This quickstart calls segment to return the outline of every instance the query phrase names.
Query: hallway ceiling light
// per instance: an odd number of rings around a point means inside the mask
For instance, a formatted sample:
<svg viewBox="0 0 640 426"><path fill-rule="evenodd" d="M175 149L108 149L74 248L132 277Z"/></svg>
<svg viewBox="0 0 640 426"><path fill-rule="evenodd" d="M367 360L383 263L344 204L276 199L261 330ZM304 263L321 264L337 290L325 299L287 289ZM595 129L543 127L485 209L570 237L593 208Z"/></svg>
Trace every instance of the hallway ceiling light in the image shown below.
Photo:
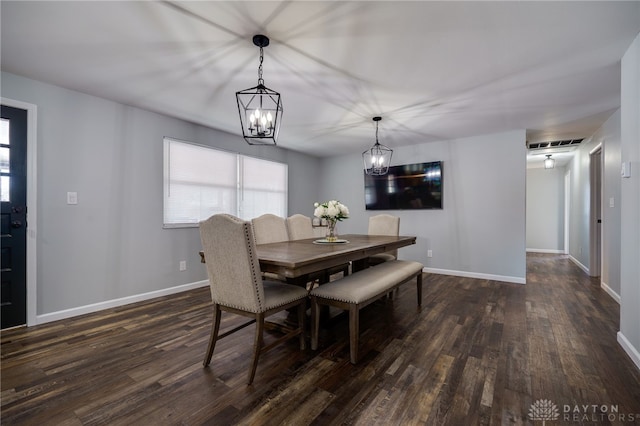
<svg viewBox="0 0 640 426"><path fill-rule="evenodd" d="M544 168L547 169L553 169L555 166L555 159L553 159L551 158L551 154L547 154L545 159L544 162Z"/></svg>

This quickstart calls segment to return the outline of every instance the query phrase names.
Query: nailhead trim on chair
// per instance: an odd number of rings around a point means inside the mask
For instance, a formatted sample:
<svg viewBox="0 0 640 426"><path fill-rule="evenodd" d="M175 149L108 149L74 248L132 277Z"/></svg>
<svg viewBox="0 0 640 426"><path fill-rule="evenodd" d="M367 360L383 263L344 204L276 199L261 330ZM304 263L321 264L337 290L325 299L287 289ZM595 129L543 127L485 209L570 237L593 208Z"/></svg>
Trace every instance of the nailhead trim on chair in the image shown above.
<svg viewBox="0 0 640 426"><path fill-rule="evenodd" d="M304 337L305 311L308 294L305 288L283 283L263 281L257 256L252 224L230 215L214 215L207 220L200 222L200 231L203 248L207 255L207 268L214 307L214 316L207 350L203 362L204 368L209 365L218 340L244 328L252 323L256 324L252 357L248 377L247 384L252 384L260 355L288 339L298 336L301 350L306 346ZM286 309L296 307L298 315L298 328L286 330L284 335L265 345L263 337L265 318ZM227 330L220 335L220 326L222 311L249 317L250 321ZM247 304L239 308L238 304Z"/></svg>
<svg viewBox="0 0 640 426"><path fill-rule="evenodd" d="M258 306L260 310L265 310L264 301L260 300L258 291L259 286L262 281L262 277L259 268L259 263L256 269L256 262L252 261L251 267L252 273L252 278L254 286L258 295ZM245 237L247 241L248 246L249 254L252 259L255 259L253 248L255 244L255 239L254 239L252 226L250 222L244 222L244 227Z"/></svg>

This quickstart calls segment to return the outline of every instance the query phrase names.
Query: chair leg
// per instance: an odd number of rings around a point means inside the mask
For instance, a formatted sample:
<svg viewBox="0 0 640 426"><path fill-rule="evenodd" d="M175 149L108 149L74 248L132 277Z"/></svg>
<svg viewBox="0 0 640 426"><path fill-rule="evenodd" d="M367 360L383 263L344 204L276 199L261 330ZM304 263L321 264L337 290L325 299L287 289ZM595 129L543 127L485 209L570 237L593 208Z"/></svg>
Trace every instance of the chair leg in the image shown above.
<svg viewBox="0 0 640 426"><path fill-rule="evenodd" d="M421 307L422 301L422 287L423 281L422 272L420 272L417 277L417 302L419 307Z"/></svg>
<svg viewBox="0 0 640 426"><path fill-rule="evenodd" d="M221 314L220 308L218 304L214 304L213 322L210 337L208 348L203 361L203 366L205 367L209 365L213 354L220 326Z"/></svg>
<svg viewBox="0 0 640 426"><path fill-rule="evenodd" d="M349 329L350 351L350 361L352 364L356 364L358 360L359 329L359 309L357 305L351 304L349 308Z"/></svg>
<svg viewBox="0 0 640 426"><path fill-rule="evenodd" d="M250 385L254 378L255 374L260 353L261 353L263 339L264 321L264 313L256 313L256 328L254 342L254 350L252 362L249 373L248 380L247 384Z"/></svg>
<svg viewBox="0 0 640 426"><path fill-rule="evenodd" d="M306 298L303 302L298 305L298 321L300 334L299 338L300 342L300 349L303 350L306 348L305 330L306 304Z"/></svg>
<svg viewBox="0 0 640 426"><path fill-rule="evenodd" d="M320 319L320 315L318 303L316 297L312 295L311 300L311 322L312 320L311 329L311 350L317 350L318 344L318 339Z"/></svg>

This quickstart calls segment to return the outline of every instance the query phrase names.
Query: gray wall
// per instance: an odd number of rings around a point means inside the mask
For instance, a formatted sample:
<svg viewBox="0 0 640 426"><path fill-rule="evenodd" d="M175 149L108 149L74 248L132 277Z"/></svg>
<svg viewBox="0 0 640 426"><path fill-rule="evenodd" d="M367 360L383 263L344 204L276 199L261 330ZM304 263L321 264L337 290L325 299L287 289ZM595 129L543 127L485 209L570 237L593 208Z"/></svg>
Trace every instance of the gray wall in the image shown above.
<svg viewBox="0 0 640 426"><path fill-rule="evenodd" d="M289 164L289 211L305 211L318 195L316 177L321 169L318 159L290 151L269 147L250 147L238 136L224 133L176 119L2 72L2 97L34 104L38 107L38 157L37 315L45 314L169 288L206 279L206 272L199 260L198 251L201 246L197 228L162 229L163 136L168 136ZM66 194L70 190L78 193L78 205L66 205ZM187 260L187 270L179 273L180 260Z"/></svg>
<svg viewBox="0 0 640 426"><path fill-rule="evenodd" d="M582 147L576 151L573 158L567 167L570 172L570 188L569 213L570 217L569 224L569 254L573 260L581 266L587 272L589 267L589 199L589 150L593 148L589 141L585 140Z"/></svg>
<svg viewBox="0 0 640 426"><path fill-rule="evenodd" d="M570 255L587 273L592 267L589 250L591 237L590 222L590 152L601 143L603 154L602 213L602 247L601 251L602 259L601 280L604 286L617 301L620 295L620 280L619 276L620 264L620 207L621 203L620 188L620 111L616 111L592 136L584 140L568 166L571 173L570 228ZM613 207L609 206L613 198Z"/></svg>
<svg viewBox="0 0 640 426"><path fill-rule="evenodd" d="M443 210L404 210L384 211L401 217L400 233L417 235L417 245L400 249L400 257L419 261L434 271L524 283L526 274L525 229L525 173L526 169L525 130L410 146L394 147L392 165L443 160L444 206ZM340 232L367 233L368 217L380 212L364 210L364 182L361 154L357 154L323 159L321 178L322 200L337 199L349 206L352 218L338 224ZM426 257L428 249L433 250L433 258Z"/></svg>
<svg viewBox="0 0 640 426"><path fill-rule="evenodd" d="M621 259L621 310L620 331L618 339L640 369L640 209L640 33L622 58L621 105L621 161L631 163L631 177L621 179Z"/></svg>
<svg viewBox="0 0 640 426"><path fill-rule="evenodd" d="M565 167L557 166L553 169L535 168L528 168L526 174L527 187L526 192L526 245L528 251L559 253L564 252L564 178L566 171Z"/></svg>

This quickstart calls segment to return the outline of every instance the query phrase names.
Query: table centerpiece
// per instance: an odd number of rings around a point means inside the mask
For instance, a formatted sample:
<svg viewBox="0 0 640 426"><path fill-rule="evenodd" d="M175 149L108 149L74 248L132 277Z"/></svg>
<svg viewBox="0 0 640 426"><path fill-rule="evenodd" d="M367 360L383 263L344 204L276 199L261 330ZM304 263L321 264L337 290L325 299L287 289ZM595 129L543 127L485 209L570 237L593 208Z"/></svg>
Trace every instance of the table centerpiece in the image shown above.
<svg viewBox="0 0 640 426"><path fill-rule="evenodd" d="M327 229L326 238L327 242L337 242L336 226L337 222L349 218L349 209L343 204L335 200L331 200L323 203L314 203L315 210L314 211L314 216L321 219L325 219L327 222Z"/></svg>

